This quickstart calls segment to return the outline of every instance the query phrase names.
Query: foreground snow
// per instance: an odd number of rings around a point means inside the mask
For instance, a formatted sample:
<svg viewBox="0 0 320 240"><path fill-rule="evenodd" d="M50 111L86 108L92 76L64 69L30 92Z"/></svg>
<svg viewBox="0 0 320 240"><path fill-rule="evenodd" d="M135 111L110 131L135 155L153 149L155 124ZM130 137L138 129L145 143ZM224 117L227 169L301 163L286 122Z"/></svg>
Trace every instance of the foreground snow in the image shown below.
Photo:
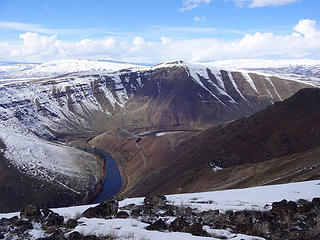
<svg viewBox="0 0 320 240"><path fill-rule="evenodd" d="M299 199L311 200L315 197L320 197L320 180L313 181L309 181L277 185L263 186L249 188L218 191L197 193L184 194L166 195L169 202L175 205L187 205L200 211L205 210L216 209L225 211L228 210L265 210L269 208L265 205L270 205L276 201L280 201L284 199L295 201ZM142 204L144 198L132 198L130 199L126 199L121 202L121 205L127 205L132 203L137 204Z"/></svg>
<svg viewBox="0 0 320 240"><path fill-rule="evenodd" d="M312 198L320 196L320 179L314 181L310 181L277 185L219 191L198 193L167 195L169 203L177 206L184 205L200 211L204 210L217 209L221 211L232 210L264 210L268 209L272 202L284 199L295 201L302 199L311 200ZM108 236L109 235L117 236L117 239L194 239L217 239L213 238L194 236L188 233L149 231L145 229L148 225L140 221L140 219L94 219L80 218L78 221L82 223L73 230L85 235ZM71 218L79 218L82 212L95 205L87 205L65 208L52 209L53 211L65 217L65 221ZM227 239L248 239L262 240L262 238L231 233L228 229L210 229L207 225L202 228L209 233L219 236L223 236ZM143 203L143 198L136 198L126 199L120 202L120 207L133 203L139 205ZM39 228L31 233L35 239L44 235L43 231ZM7 214L0 214L0 218L4 217L9 218L13 216L18 216L18 213L11 213Z"/></svg>

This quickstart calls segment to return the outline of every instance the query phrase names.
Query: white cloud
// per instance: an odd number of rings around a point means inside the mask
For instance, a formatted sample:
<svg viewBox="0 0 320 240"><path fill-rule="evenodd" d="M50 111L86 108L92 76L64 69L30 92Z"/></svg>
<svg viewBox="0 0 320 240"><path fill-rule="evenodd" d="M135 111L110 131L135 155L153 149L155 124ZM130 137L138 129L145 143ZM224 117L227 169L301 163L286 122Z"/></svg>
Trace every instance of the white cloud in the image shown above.
<svg viewBox="0 0 320 240"><path fill-rule="evenodd" d="M161 42L164 44L171 44L173 40L171 38L165 37L161 37Z"/></svg>
<svg viewBox="0 0 320 240"><path fill-rule="evenodd" d="M195 16L194 19L195 22L205 22L206 18L204 16L200 17L201 16Z"/></svg>
<svg viewBox="0 0 320 240"><path fill-rule="evenodd" d="M29 32L19 35L20 41L12 42L0 42L0 52L1 60L39 62L57 59L68 58L111 59L122 61L155 63L180 59L198 61L210 61L218 59L243 58L297 58L301 57L316 58L320 59L320 30L316 29L316 24L315 20L305 19L300 21L293 28L292 32L288 34L277 34L270 32L257 32L250 34L246 34L241 38L234 40L221 40L217 38L204 38L180 40L171 39L167 35L163 36L156 41L148 41L140 35L129 40L112 37L107 37L99 39L93 39L87 38L80 41L64 41L59 39L57 35L46 36Z"/></svg>
<svg viewBox="0 0 320 240"><path fill-rule="evenodd" d="M182 11L186 11L191 10L198 7L202 4L208 4L212 1L210 0L183 0L183 7L178 10Z"/></svg>
<svg viewBox="0 0 320 240"><path fill-rule="evenodd" d="M251 8L261 7L272 6L281 6L286 5L290 3L301 1L302 0L233 0L238 6L242 6L246 4Z"/></svg>
<svg viewBox="0 0 320 240"><path fill-rule="evenodd" d="M97 29L93 28L85 29L87 28L77 29L61 29L45 28L38 24L27 23L15 22L4 21L0 21L0 29L8 29L26 32L33 32L45 34L64 35L75 35L75 34L79 35L102 34L119 35L123 35L128 34L124 32L108 31L104 29Z"/></svg>
<svg viewBox="0 0 320 240"><path fill-rule="evenodd" d="M319 30L318 32L315 27L316 27L316 21L308 19L302 19L304 20L300 20L299 22L293 29L304 36L306 38L312 38L319 34Z"/></svg>
<svg viewBox="0 0 320 240"><path fill-rule="evenodd" d="M145 43L145 42L144 38L140 37L135 37L133 40L133 44L136 45L141 45Z"/></svg>

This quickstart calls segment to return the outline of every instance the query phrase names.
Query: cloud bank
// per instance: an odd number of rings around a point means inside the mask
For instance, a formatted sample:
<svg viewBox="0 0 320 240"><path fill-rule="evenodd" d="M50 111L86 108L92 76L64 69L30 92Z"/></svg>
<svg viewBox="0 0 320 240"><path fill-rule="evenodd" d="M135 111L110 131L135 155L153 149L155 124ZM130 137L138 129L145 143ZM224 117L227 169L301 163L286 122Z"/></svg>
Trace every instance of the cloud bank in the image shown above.
<svg viewBox="0 0 320 240"><path fill-rule="evenodd" d="M221 40L217 38L204 38L180 40L175 40L167 36L163 36L157 41L148 41L141 36L137 36L131 40L122 40L117 37L107 37L99 39L84 39L80 41L63 41L59 39L58 35L42 35L38 33L28 32L19 35L19 41L15 42L0 42L0 52L1 60L12 61L41 62L51 60L73 58L108 59L123 61L151 63L155 63L180 59L184 60L199 61L209 61L222 59L241 58L266 58L270 59L299 58L313 58L320 59L320 30L317 30L316 21L309 19L302 19L293 28L291 34L275 34L271 32L258 32L251 34L246 34L241 38L234 40Z"/></svg>
<svg viewBox="0 0 320 240"><path fill-rule="evenodd" d="M183 0L183 7L179 9L179 10L183 12L186 11L194 9L198 7L202 4L208 4L212 1L210 0Z"/></svg>
<svg viewBox="0 0 320 240"><path fill-rule="evenodd" d="M236 5L241 7L243 6L247 6L251 8L263 7L272 6L276 7L277 6L283 6L292 3L297 2L302 0L234 0L232 1L236 3Z"/></svg>

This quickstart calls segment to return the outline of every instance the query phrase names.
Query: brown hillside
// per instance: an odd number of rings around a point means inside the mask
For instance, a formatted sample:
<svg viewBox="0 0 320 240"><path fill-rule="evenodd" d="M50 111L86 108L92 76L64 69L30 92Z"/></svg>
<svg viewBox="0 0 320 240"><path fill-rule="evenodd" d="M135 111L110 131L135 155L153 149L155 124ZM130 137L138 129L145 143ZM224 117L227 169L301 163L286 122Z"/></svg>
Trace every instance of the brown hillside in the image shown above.
<svg viewBox="0 0 320 240"><path fill-rule="evenodd" d="M147 137L142 139L141 145L146 153L149 166L148 176L143 175L144 167L141 156L132 154L124 160L125 150L130 146L131 151L137 151L133 144L134 139L114 139L101 136L93 140L93 144L103 148L112 153L116 151L119 164L123 167L123 173L127 174L127 178L130 183L123 193L132 196L144 195L151 193L169 193L203 191L218 189L232 188L315 179L320 177L319 163L320 156L319 152L320 142L320 107L320 89L303 89L287 100L277 103L250 117L216 126L200 133L191 132L170 134L159 137ZM209 163L214 163L224 169L215 173ZM133 177L139 172L140 178ZM136 165L140 161L140 166Z"/></svg>

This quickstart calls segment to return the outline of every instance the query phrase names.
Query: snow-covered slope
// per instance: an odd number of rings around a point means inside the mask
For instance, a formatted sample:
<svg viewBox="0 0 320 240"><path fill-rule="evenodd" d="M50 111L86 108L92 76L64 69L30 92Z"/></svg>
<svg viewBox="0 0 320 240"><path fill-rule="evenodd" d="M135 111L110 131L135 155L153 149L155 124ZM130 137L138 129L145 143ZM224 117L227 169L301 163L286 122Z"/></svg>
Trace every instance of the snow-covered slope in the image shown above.
<svg viewBox="0 0 320 240"><path fill-rule="evenodd" d="M320 86L320 60L306 59L275 60L249 59L240 59L236 60L224 60L207 63L207 65L214 66L220 68L232 70L240 70L253 71L257 72L261 74L272 75L276 75L287 79L291 79L305 81L315 85Z"/></svg>
<svg viewBox="0 0 320 240"><path fill-rule="evenodd" d="M166 196L169 204L176 206L190 207L197 212L212 210L218 210L221 212L228 210L234 211L247 210L256 210L265 211L270 210L272 202L279 201L284 199L294 201L301 199L311 201L314 197L319 197L320 189L320 180L311 181L278 185L257 187L251 188L198 193L169 195ZM146 230L148 224L144 223L142 218L130 218L125 219L113 218L114 219L83 218L77 219L81 223L73 231L77 231L85 236L89 235L93 235L101 237L110 235L111 233L119 239L170 239L209 239L216 240L222 238L195 236L187 233L177 232L163 232ZM203 229L209 233L216 233L215 236L224 235L226 239L240 240L241 239L251 240L256 239L262 240L262 238L244 235L242 234L232 233L230 229L212 229L208 226L203 226ZM53 209L52 210L60 215L64 216L65 220L72 219L76 219L83 212L90 207L96 206L94 205L72 207ZM119 208L130 204L143 205L143 198L133 198L124 200L119 203ZM43 229L35 225L36 229L30 230L31 239L35 239L39 237L45 237L46 235ZM9 218L15 216L19 216L19 213L9 213L7 214L0 214L0 218ZM172 222L174 218L168 218L162 217L163 221Z"/></svg>
<svg viewBox="0 0 320 240"><path fill-rule="evenodd" d="M100 72L104 72L115 71L127 68L138 67L138 65L127 63L120 63L109 61L98 61L82 59L75 59L73 60L59 60L47 62L40 64L6 64L0 65L0 79L7 79L30 78L34 78L53 77L70 73L90 73L92 74Z"/></svg>
<svg viewBox="0 0 320 240"><path fill-rule="evenodd" d="M69 140L77 136L86 137L96 135L108 130L120 127L126 127L135 128L153 126L169 127L174 126L194 127L196 123L200 125L224 122L252 114L272 103L287 98L306 85L297 82L265 77L251 74L245 71L239 72L223 71L213 66L195 63L176 62L166 63L150 67L99 61L77 60L66 60L36 65L24 66L24 69L17 71L16 65L8 66L7 71L12 72L14 76L47 76L43 79L25 78L26 79L0 80L0 128L5 130L0 131L0 137L6 146L4 156L17 168L34 176L54 175L58 173L75 176L82 171L88 172L87 168L90 163L79 163L75 161L78 152L60 145L50 144L49 140ZM59 152L61 160L65 158L66 162L56 160L55 151ZM57 77L57 73L66 75ZM34 150L31 145L38 145ZM83 152L83 158L88 156ZM77 168L81 164L81 171ZM47 174L38 174L43 172Z"/></svg>
<svg viewBox="0 0 320 240"><path fill-rule="evenodd" d="M58 184L72 191L77 192L85 191L88 183L92 177L94 178L93 182L99 182L98 178L99 166L95 157L90 154L62 144L49 142L32 135L24 135L11 132L2 128L0 131L0 137L6 146L4 155L9 161L10 165L22 172L42 180L48 181L54 184ZM76 184L73 182L76 178Z"/></svg>

